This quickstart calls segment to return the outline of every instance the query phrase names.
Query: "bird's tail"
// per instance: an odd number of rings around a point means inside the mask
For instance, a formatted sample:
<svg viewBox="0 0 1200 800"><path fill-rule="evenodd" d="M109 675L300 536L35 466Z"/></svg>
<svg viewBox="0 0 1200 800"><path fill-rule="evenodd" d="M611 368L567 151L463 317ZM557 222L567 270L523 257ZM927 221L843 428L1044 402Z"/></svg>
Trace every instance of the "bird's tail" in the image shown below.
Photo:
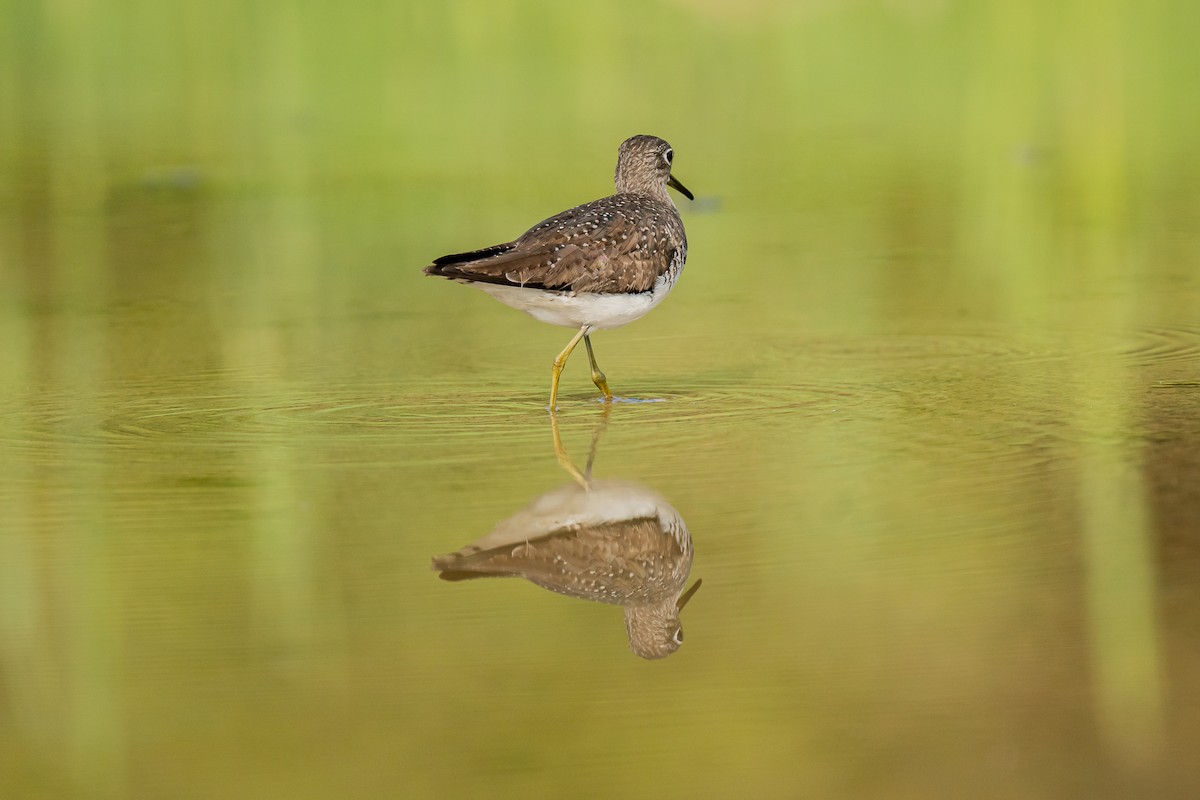
<svg viewBox="0 0 1200 800"><path fill-rule="evenodd" d="M434 276L450 277L449 273L458 272L453 268L458 265L489 258L511 252L515 247L514 243L511 242L492 246L478 250L455 254L446 255L438 258L430 265L424 268L424 274Z"/></svg>

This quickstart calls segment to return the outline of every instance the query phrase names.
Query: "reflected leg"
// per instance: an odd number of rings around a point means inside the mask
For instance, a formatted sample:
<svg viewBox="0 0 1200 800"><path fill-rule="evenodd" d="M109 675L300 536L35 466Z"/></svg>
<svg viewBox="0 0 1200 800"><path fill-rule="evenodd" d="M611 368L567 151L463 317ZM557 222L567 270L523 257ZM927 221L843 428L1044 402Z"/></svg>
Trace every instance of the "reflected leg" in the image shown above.
<svg viewBox="0 0 1200 800"><path fill-rule="evenodd" d="M601 415L593 429L591 444L585 470L585 474L590 481L590 478L594 461L597 451L599 439L607 427L611 412L612 404L604 404Z"/></svg>
<svg viewBox="0 0 1200 800"><path fill-rule="evenodd" d="M599 439L607 427L612 405L604 405L601 414L593 428L592 437L587 463L585 468L582 472L573 464L563 444L557 414L552 414L550 419L555 455L561 467L584 489L590 489L592 469L598 446Z"/></svg>
<svg viewBox="0 0 1200 800"><path fill-rule="evenodd" d="M604 395L606 403L611 403L613 396L607 384L606 377L599 368L596 362L589 336L585 332L584 340L589 358L591 369L591 377L596 386L601 390Z"/></svg>
<svg viewBox="0 0 1200 800"><path fill-rule="evenodd" d="M550 410L553 414L557 409L556 404L560 375L571 353L581 338L585 338L590 327L585 324L568 343L566 347L555 358L552 365L552 387L550 403Z"/></svg>
<svg viewBox="0 0 1200 800"><path fill-rule="evenodd" d="M587 474L581 473L571 461L562 442L558 424L557 414L551 414L551 425L555 455L561 467L584 489L590 488L590 466Z"/></svg>

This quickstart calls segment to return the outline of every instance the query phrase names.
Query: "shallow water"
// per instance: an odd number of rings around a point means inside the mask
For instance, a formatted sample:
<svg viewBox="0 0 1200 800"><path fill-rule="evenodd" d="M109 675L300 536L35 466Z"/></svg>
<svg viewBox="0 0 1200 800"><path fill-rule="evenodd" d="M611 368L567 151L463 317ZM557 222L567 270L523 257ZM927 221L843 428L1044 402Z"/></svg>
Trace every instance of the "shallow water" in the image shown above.
<svg viewBox="0 0 1200 800"><path fill-rule="evenodd" d="M1200 275L1191 116L1153 92L1158 41L1179 59L1194 58L1160 13L1123 29L1111 13L1074 10L1092 33L1060 45L1057 79L1107 86L1108 42L1124 55L1124 93L1051 92L1037 75L996 78L1024 57L990 32L1028 23L1042 42L1055 30L1042 17L919 11L792 17L765 3L728 31L718 9L652 8L682 33L669 52L682 79L669 97L633 98L627 120L598 122L583 105L532 132L520 121L583 79L614 93L641 66L664 66L605 10L575 21L614 36L625 60L568 61L556 78L515 50L492 62L472 48L503 31L530 48L575 27L565 18L491 9L359 12L254 18L242 42L219 11L129 28L119 19L26 11L21 60L1 46L16 92L4 125L0 234L0 797L559 797L1195 797L1200 782ZM619 403L602 405L579 352L564 372L557 436L547 410L550 360L572 334L528 319L473 290L419 274L432 257L512 236L542 217L605 192L619 139L644 128L673 140L678 175L700 198L682 209L692 247L676 291L645 320L592 338ZM704 583L681 614L687 640L671 657L650 663L631 654L620 608L555 595L522 580L439 581L430 559L464 545L583 478L644 488L678 511L696 547L690 578ZM858 33L886 50L874 66L847 65L821 42ZM996 101L994 116L979 109L945 64L972 64L971 87ZM1024 79L1070 109L1026 107ZM185 34L186 67L169 65L167 30ZM487 138L460 125L487 113L497 126ZM425 59L441 67L426 83L404 79ZM371 32L387 23L406 47ZM813 76L840 74L837 92Z"/></svg>
<svg viewBox="0 0 1200 800"><path fill-rule="evenodd" d="M151 288L17 315L30 347L3 408L4 610L5 773L23 796L56 796L75 785L116 796L322 796L392 791L445 794L542 792L561 785L619 790L874 796L989 792L992 796L1117 796L1196 785L1189 744L1200 731L1200 546L1200 330L1181 312L1094 326L1064 299L1054 320L1034 326L896 314L879 333L775 327L779 311L710 329L702 320L745 298L700 290L689 278L720 267L698 254L669 304L638 326L597 337L598 355L618 393L659 402L599 404L581 358L568 366L561 430L570 459L582 470L595 437L594 474L650 486L679 510L693 534L703 588L684 612L687 644L664 664L643 663L629 653L618 609L553 596L522 582L439 583L428 564L572 478L556 461L546 401L548 359L564 336L456 287L398 272L400 286L468 308L484 342L453 341L438 313L363 313L354 301L310 317L224 320L228 293L175 302ZM1196 303L1200 284L1181 274L1163 304Z"/></svg>

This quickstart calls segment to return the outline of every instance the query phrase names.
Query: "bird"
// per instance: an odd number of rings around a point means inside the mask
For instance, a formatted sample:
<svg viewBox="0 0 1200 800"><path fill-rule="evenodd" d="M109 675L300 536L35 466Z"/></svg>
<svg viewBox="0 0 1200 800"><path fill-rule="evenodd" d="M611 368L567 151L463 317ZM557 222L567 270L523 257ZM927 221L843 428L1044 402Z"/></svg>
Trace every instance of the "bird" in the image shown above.
<svg viewBox="0 0 1200 800"><path fill-rule="evenodd" d="M442 256L423 269L426 275L442 277L479 288L493 297L544 322L578 330L552 362L550 412L556 413L560 376L569 356L582 338L588 353L592 379L608 404L614 400L606 377L597 364L590 337L592 331L619 327L640 318L660 303L673 287L685 265L688 248L684 225L666 188L672 187L692 201L694 196L672 173L674 150L668 142L656 136L638 135L626 139L618 148L614 194L571 208L536 224L515 240L471 251Z"/></svg>
<svg viewBox="0 0 1200 800"><path fill-rule="evenodd" d="M684 592L694 553L692 538L679 513L657 494L638 484L618 479L569 484L536 497L526 508L497 524L493 531L454 552L433 558L432 566L445 581L459 581L489 577L522 577L541 587L563 595L623 606L630 650L644 659L659 659L675 653L684 641L680 612L701 585L699 579Z"/></svg>

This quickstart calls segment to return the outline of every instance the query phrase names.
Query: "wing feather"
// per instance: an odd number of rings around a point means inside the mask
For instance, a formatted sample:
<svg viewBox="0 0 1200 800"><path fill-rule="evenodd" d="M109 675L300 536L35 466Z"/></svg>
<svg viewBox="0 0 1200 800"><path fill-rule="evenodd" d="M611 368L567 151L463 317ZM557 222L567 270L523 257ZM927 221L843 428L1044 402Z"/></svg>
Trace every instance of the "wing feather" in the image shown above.
<svg viewBox="0 0 1200 800"><path fill-rule="evenodd" d="M536 225L514 241L462 254L441 257L425 269L426 273L459 280L492 283L542 290L612 293L645 292L680 258L678 242L687 243L675 209L643 195L618 194L565 211Z"/></svg>

